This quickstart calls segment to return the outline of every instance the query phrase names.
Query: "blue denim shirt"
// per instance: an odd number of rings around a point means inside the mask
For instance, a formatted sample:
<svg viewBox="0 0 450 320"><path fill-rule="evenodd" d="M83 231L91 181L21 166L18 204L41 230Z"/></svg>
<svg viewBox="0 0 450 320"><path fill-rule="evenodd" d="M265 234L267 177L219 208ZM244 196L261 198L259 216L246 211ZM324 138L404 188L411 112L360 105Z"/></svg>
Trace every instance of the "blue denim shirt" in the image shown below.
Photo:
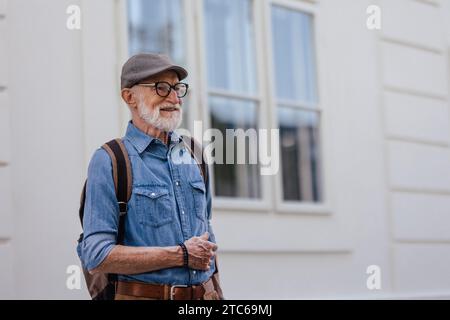
<svg viewBox="0 0 450 320"><path fill-rule="evenodd" d="M194 236L199 236L208 230L211 242L216 242L210 223L211 215L211 197L209 184L205 185L199 168L177 133L171 133L169 146L165 145L162 141L146 134L138 129L130 122L123 140L130 157L133 177L132 192L125 221L125 230L124 245L138 247L157 247L174 246ZM78 244L77 251L84 267L91 270L100 265L116 244L119 212L112 174L112 164L108 153L100 147L94 154L89 164L83 225L84 225L84 239ZM215 270L214 259L209 271L194 270L181 267L163 269L147 273L132 275L119 275L119 280L130 281L138 281L161 284L178 284L191 285L201 283L209 279Z"/></svg>

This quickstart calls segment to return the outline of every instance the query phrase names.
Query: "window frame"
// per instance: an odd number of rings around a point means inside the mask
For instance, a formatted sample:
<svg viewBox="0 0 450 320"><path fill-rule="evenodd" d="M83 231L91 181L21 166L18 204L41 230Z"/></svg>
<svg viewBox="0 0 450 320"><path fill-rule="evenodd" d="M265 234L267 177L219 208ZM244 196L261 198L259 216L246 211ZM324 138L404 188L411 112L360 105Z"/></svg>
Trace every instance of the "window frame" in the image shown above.
<svg viewBox="0 0 450 320"><path fill-rule="evenodd" d="M272 127L279 128L278 113L279 104L294 110L305 111L314 111L319 117L319 147L321 172L322 202L298 201L284 201L281 162L280 157L280 169L277 175L273 177L273 185L275 185L275 205L277 213L299 214L312 215L330 215L333 201L331 197L330 182L330 160L326 151L328 150L327 143L329 135L328 128L322 102L323 84L321 80L320 59L321 50L319 41L320 37L320 15L317 6L317 1L313 0L306 1L292 0L266 0L264 3L264 20L266 21L264 32L266 34L264 51L267 53L267 67L265 78L268 83L267 98L267 103L271 105ZM275 69L273 52L272 11L272 5L309 14L313 17L312 36L313 41L316 78L316 84L317 104L313 105L291 101L279 100L276 98L274 86L270 86L270 82L275 78Z"/></svg>
<svg viewBox="0 0 450 320"><path fill-rule="evenodd" d="M203 112L203 124L208 128L211 126L210 111L208 99L211 94L215 96L226 98L236 98L243 100L256 102L258 107L259 112L256 117L258 128L268 128L268 122L265 114L269 111L266 109L267 105L263 103L263 85L261 69L263 65L263 61L260 54L258 54L258 50L261 46L260 32L256 31L263 26L258 12L261 0L252 0L254 31L255 37L254 39L256 76L257 86L258 89L256 94L231 94L225 91L214 89L209 89L207 82L207 68L206 63L198 65L200 71L201 87L202 87L200 101L200 106ZM211 174L211 189L214 195L213 209L236 211L234 210L259 211L257 212L272 210L273 203L270 199L269 180L267 176L260 176L261 188L261 198L257 199L244 198L240 197L221 197L214 194L215 186L215 179L214 174ZM205 0L195 1L197 14L197 28L196 32L199 36L198 56L200 61L206 61L206 42L204 34L205 27L204 10ZM210 172L213 172L213 165L210 165Z"/></svg>

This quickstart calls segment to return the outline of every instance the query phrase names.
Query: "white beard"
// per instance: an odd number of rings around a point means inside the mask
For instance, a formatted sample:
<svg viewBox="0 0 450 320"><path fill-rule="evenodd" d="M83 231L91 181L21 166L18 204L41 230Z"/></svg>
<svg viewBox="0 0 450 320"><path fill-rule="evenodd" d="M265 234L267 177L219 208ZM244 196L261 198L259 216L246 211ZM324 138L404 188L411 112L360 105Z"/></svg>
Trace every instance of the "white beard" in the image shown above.
<svg viewBox="0 0 450 320"><path fill-rule="evenodd" d="M138 105L138 110L140 118L150 125L160 130L168 132L175 130L179 127L182 121L182 110L180 104L172 105L174 104L166 103L154 107L153 109L149 107L141 100ZM175 107L179 109L179 111L174 111L170 112L168 117L161 116L160 109L166 107Z"/></svg>

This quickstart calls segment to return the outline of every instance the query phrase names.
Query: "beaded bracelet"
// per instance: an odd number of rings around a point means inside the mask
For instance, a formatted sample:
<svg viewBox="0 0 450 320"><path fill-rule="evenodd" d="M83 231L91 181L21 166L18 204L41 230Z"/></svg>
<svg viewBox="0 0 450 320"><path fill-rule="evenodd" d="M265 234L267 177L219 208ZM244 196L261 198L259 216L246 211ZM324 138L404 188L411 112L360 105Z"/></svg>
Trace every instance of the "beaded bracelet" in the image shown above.
<svg viewBox="0 0 450 320"><path fill-rule="evenodd" d="M179 243L179 246L182 248L183 252L183 261L184 261L183 265L184 267L188 267L188 252L186 247L184 243Z"/></svg>

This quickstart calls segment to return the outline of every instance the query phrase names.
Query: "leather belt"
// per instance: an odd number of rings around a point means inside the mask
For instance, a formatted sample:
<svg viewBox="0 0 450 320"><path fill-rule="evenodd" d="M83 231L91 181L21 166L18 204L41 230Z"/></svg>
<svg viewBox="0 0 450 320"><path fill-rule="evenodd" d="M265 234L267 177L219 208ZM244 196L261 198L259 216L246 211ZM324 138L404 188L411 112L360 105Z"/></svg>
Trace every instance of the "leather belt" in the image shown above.
<svg viewBox="0 0 450 320"><path fill-rule="evenodd" d="M203 300L207 296L216 295L214 285L211 277L209 280L199 285L190 286L182 285L165 285L141 283L137 282L119 281L118 280L116 292L117 294L163 300Z"/></svg>

